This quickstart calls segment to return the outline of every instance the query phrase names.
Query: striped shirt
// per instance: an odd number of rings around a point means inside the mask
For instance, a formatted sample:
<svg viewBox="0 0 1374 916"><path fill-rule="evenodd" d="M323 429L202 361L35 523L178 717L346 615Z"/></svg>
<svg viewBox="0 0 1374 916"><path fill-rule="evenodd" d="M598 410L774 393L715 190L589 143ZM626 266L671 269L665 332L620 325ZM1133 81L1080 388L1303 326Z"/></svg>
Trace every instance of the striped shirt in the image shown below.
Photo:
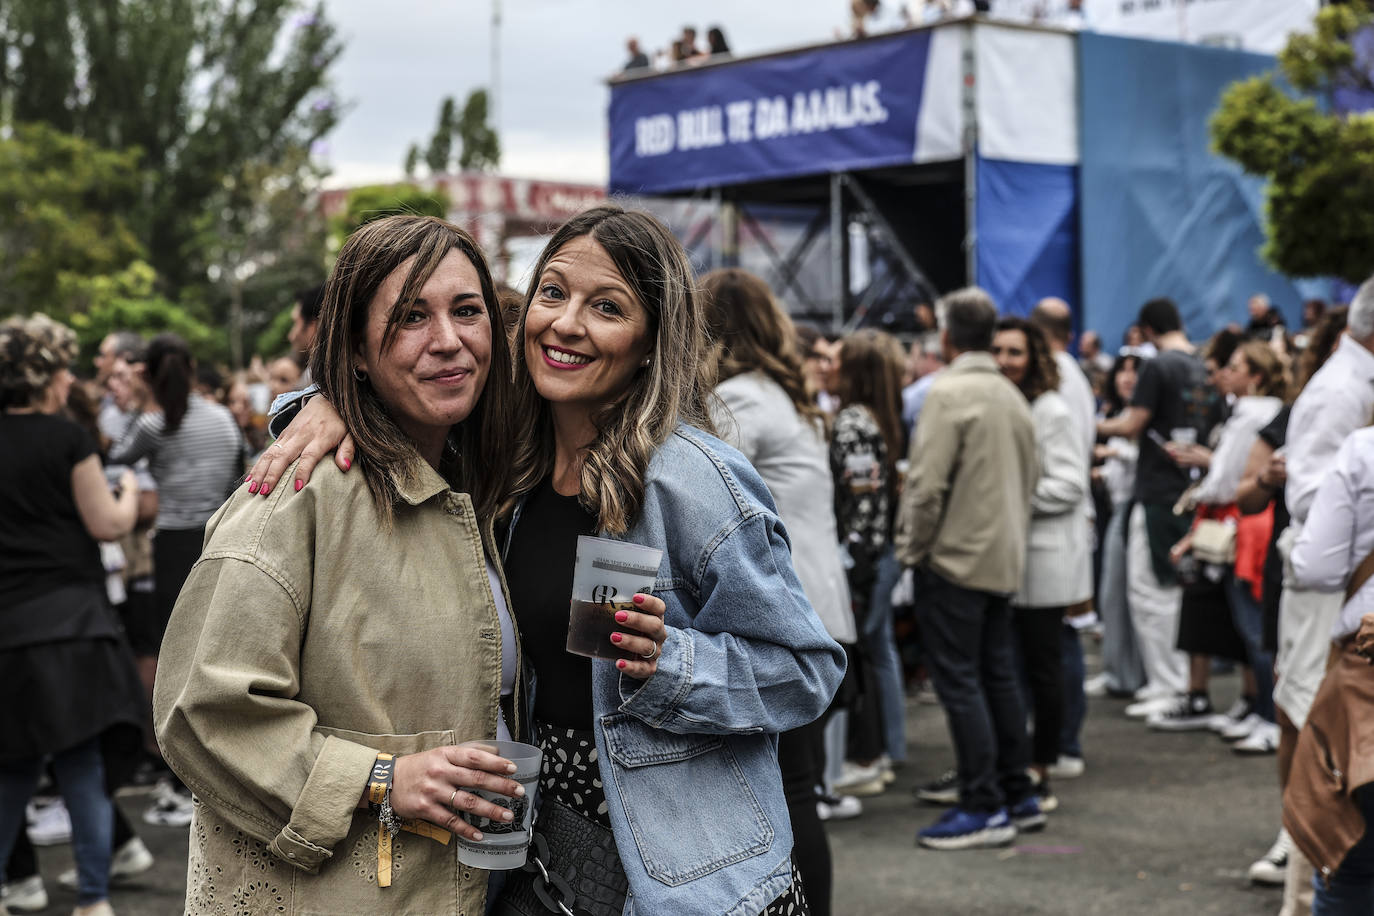
<svg viewBox="0 0 1374 916"><path fill-rule="evenodd" d="M110 449L109 461L130 464L146 456L158 486L157 528L165 530L186 530L200 527L217 511L236 481L244 472L245 444L242 434L228 409L193 394L189 398L187 411L177 432L165 434L163 414L159 411L143 413L134 421L119 442Z"/></svg>

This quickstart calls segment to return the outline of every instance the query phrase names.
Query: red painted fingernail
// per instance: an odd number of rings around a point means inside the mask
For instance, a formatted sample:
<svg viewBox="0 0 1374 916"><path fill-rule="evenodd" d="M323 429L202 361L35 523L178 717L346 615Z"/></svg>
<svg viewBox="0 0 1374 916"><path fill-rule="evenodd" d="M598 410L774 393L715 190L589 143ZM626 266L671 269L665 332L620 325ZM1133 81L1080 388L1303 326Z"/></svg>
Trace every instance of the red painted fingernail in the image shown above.
<svg viewBox="0 0 1374 916"><path fill-rule="evenodd" d="M621 642L623 638L622 634L618 633L613 633L610 637L612 642L617 644Z"/></svg>
<svg viewBox="0 0 1374 916"><path fill-rule="evenodd" d="M345 458L343 461L344 468L347 472L351 467L351 459Z"/></svg>
<svg viewBox="0 0 1374 916"><path fill-rule="evenodd" d="M628 620L628 613L624 611L618 611L615 615L615 621L623 623Z"/></svg>
<svg viewBox="0 0 1374 916"><path fill-rule="evenodd" d="M259 483L255 482L250 482L248 489L251 494L257 494L259 490Z"/></svg>
<svg viewBox="0 0 1374 916"><path fill-rule="evenodd" d="M642 594L635 594L632 599L633 602L638 605L643 603L646 597Z"/></svg>
<svg viewBox="0 0 1374 916"><path fill-rule="evenodd" d="M616 665L618 669L625 669L627 666L627 661L622 659L622 660L617 661Z"/></svg>
<svg viewBox="0 0 1374 916"><path fill-rule="evenodd" d="M301 490L304 484L301 480L297 479L295 482L294 487L295 491L298 492Z"/></svg>
<svg viewBox="0 0 1374 916"><path fill-rule="evenodd" d="M271 485L265 486L261 489L261 495L266 496L270 494L271 490Z"/></svg>

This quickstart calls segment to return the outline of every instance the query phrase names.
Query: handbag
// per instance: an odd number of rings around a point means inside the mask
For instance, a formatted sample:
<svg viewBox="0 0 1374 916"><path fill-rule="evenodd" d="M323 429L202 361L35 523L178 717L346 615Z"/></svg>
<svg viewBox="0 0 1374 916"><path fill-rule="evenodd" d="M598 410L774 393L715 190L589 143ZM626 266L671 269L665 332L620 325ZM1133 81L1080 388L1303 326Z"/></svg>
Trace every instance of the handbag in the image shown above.
<svg viewBox="0 0 1374 916"><path fill-rule="evenodd" d="M494 911L495 916L542 916L572 912L577 916L621 916L628 891L628 883L611 830L580 813L574 808L546 795L541 801L526 864L519 870L511 873Z"/></svg>
<svg viewBox="0 0 1374 916"><path fill-rule="evenodd" d="M1227 522L1211 519L1202 519L1197 522L1192 533L1192 552L1199 561L1219 565L1229 565L1235 563L1236 553L1236 526Z"/></svg>

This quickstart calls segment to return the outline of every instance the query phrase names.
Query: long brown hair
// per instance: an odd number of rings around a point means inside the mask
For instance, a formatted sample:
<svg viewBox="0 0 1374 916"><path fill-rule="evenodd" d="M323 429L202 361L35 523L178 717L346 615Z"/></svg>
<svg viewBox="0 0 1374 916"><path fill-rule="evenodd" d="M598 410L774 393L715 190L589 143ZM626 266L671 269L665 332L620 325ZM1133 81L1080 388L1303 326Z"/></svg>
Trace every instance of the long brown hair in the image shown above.
<svg viewBox="0 0 1374 916"><path fill-rule="evenodd" d="M572 240L589 236L605 250L634 296L648 313L652 342L649 365L636 373L626 396L601 406L592 416L598 435L582 453L579 502L597 517L599 530L622 535L632 524L643 502L645 473L654 451L668 439L680 421L713 432L705 401L713 382L705 373L707 335L705 318L687 255L669 229L651 214L608 205L589 209L567 221L553 235L534 266L514 355L516 401L514 410L524 428L508 442L505 457L512 469L513 488L502 509L503 515L553 471L556 450L551 408L535 388L526 363L523 336L530 306L547 263Z"/></svg>
<svg viewBox="0 0 1374 916"><path fill-rule="evenodd" d="M707 322L712 341L717 383L747 372L760 371L781 387L799 414L813 425L823 428L825 416L807 392L796 330L790 318L777 302L767 284L757 276L738 268L727 268L707 273L701 281L705 297Z"/></svg>
<svg viewBox="0 0 1374 916"><path fill-rule="evenodd" d="M492 336L490 364L485 386L471 413L449 435L457 453L448 450L440 470L454 489L469 493L480 518L492 518L508 488L509 448L515 437L510 355L492 276L484 256L471 236L456 225L431 216L396 215L369 222L347 239L326 284L317 339L310 356L311 375L341 417L356 446L360 468L382 516L389 519L402 481L412 481L421 458L368 381L354 374L356 354L363 349L369 306L387 277L413 257L396 302L392 306L380 348L383 355L392 347L401 322L442 260L454 249L468 258L477 272Z"/></svg>
<svg viewBox="0 0 1374 916"><path fill-rule="evenodd" d="M895 464L903 456L903 429L901 421L901 378L904 361L904 353L900 344L893 335L874 329L862 329L842 339L837 377L837 394L842 406L857 404L867 407L873 415L886 446L889 480L895 480Z"/></svg>
<svg viewBox="0 0 1374 916"><path fill-rule="evenodd" d="M1058 391L1060 383L1059 372L1047 339L1043 331L1023 318L1011 316L1000 319L995 328L995 333L1006 331L1021 331L1027 340L1028 360L1027 373L1018 387L1029 402L1033 402L1048 391Z"/></svg>
<svg viewBox="0 0 1374 916"><path fill-rule="evenodd" d="M1307 345L1298 359L1294 395L1301 391L1334 351L1346 327L1348 311L1346 307L1337 307L1326 311L1314 329L1308 335Z"/></svg>

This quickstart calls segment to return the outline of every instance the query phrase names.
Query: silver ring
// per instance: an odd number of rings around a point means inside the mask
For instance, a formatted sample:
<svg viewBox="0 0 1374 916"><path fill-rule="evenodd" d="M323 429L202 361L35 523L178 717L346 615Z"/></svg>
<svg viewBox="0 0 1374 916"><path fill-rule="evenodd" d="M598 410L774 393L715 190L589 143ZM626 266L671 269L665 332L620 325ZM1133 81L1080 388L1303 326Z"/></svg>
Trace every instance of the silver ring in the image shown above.
<svg viewBox="0 0 1374 916"><path fill-rule="evenodd" d="M456 798L457 792L460 791L456 788L452 792L450 799L448 803L448 807L456 812L456 808L454 806L454 802Z"/></svg>
<svg viewBox="0 0 1374 916"><path fill-rule="evenodd" d="M661 648L660 644L656 643L655 642L653 650L649 654L639 656L645 660L653 660L659 656Z"/></svg>
<svg viewBox="0 0 1374 916"><path fill-rule="evenodd" d="M270 446L270 450L281 450L282 448L279 442L274 442L272 446Z"/></svg>

